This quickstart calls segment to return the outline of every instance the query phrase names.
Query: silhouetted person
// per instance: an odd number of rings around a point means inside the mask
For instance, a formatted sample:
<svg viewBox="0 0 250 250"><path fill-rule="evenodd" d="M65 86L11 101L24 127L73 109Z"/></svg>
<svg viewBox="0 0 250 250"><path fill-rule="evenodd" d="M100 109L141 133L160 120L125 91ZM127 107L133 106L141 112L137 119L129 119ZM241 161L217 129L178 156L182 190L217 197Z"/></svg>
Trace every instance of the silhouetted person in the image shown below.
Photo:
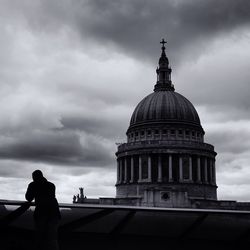
<svg viewBox="0 0 250 250"><path fill-rule="evenodd" d="M43 173L39 170L35 170L32 174L33 181L29 185L25 197L30 203L34 198L36 207L34 213L34 220L37 234L36 232L37 237L36 239L37 249L55 250L59 249L57 241L57 232L59 221L61 217L57 200L55 196L55 185L52 183L47 181L47 179L43 177Z"/></svg>

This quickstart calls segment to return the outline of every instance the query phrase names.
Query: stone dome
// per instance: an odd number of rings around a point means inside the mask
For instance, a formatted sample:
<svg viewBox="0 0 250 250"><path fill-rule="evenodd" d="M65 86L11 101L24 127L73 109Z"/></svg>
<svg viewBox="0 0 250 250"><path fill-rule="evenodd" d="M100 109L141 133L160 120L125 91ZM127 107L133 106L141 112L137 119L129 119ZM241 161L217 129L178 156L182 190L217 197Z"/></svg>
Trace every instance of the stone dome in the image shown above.
<svg viewBox="0 0 250 250"><path fill-rule="evenodd" d="M118 199L125 204L134 205L168 207L193 207L196 201L204 200L207 205L209 200L217 201L217 192L215 164L215 159L216 153L213 146L204 142L204 138L205 132L202 128L198 114L192 103L182 95L176 92L171 79L171 74L172 70L165 52L165 40L161 39L162 51L159 61L159 65L156 70L157 76L157 80L154 86L154 92L150 94L140 101L133 113L130 121L130 125L126 133L128 142L120 144L116 153L117 159L117 172L116 195Z"/></svg>
<svg viewBox="0 0 250 250"><path fill-rule="evenodd" d="M130 122L130 127L133 127L137 125L141 125L147 123L169 123L167 122L174 123L188 123L193 125L200 126L200 120L198 114L196 110L190 101L180 94L176 92L172 91L157 91L147 96L138 104L133 113Z"/></svg>

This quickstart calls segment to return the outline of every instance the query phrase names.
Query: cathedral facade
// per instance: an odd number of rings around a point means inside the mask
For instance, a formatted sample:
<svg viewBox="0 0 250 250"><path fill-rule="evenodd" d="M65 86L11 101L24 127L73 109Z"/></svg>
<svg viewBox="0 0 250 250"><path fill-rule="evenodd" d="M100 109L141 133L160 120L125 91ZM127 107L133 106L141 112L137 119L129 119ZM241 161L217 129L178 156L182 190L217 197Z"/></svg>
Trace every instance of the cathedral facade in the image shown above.
<svg viewBox="0 0 250 250"><path fill-rule="evenodd" d="M201 125L198 113L190 101L180 94L176 92L171 80L171 69L169 65L169 61L165 51L165 41L162 39L161 55L159 59L159 65L156 70L157 76L157 80L154 88L154 92L145 97L136 107L132 115L127 133L127 142L118 146L117 155L117 171L116 198L131 203L135 203L148 206L179 207L188 207L193 203L199 201L217 201L217 195L215 159L216 154L213 145L204 142L204 137L205 133Z"/></svg>

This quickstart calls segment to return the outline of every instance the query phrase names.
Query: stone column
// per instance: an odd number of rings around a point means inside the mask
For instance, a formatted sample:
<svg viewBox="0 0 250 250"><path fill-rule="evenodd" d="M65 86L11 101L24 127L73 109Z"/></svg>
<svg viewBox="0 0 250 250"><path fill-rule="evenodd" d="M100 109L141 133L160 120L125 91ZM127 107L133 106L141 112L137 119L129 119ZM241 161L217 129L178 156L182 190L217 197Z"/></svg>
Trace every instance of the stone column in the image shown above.
<svg viewBox="0 0 250 250"><path fill-rule="evenodd" d="M213 184L213 162L211 161L213 161L210 157L209 161L210 165L209 163L210 178L209 183L212 184Z"/></svg>
<svg viewBox="0 0 250 250"><path fill-rule="evenodd" d="M160 154L158 156L158 182L162 182L162 158Z"/></svg>
<svg viewBox="0 0 250 250"><path fill-rule="evenodd" d="M190 155L189 160L189 180L192 181L193 180L192 173L192 158Z"/></svg>
<svg viewBox="0 0 250 250"><path fill-rule="evenodd" d="M128 182L127 181L127 157L125 157L124 160L124 183Z"/></svg>
<svg viewBox="0 0 250 250"><path fill-rule="evenodd" d="M134 159L132 155L131 158L131 177L130 182L132 183L134 180Z"/></svg>
<svg viewBox="0 0 250 250"><path fill-rule="evenodd" d="M182 182L183 180L183 170L182 161L182 157L180 154L179 159L179 181Z"/></svg>
<svg viewBox="0 0 250 250"><path fill-rule="evenodd" d="M208 173L207 168L207 157L205 157L204 160L204 171L205 183L208 183L208 178L207 171Z"/></svg>
<svg viewBox="0 0 250 250"><path fill-rule="evenodd" d="M119 183L122 183L122 169L123 171L122 166L122 159L119 159L119 170L120 168L119 175L120 173Z"/></svg>
<svg viewBox="0 0 250 250"><path fill-rule="evenodd" d="M120 172L119 161L117 158L117 183L120 183Z"/></svg>
<svg viewBox="0 0 250 250"><path fill-rule="evenodd" d="M151 182L152 180L152 176L151 163L151 156L148 156L148 181Z"/></svg>
<svg viewBox="0 0 250 250"><path fill-rule="evenodd" d="M142 159L140 154L139 159L139 177L138 182L141 182L142 180Z"/></svg>
<svg viewBox="0 0 250 250"><path fill-rule="evenodd" d="M169 167L169 182L172 182L173 181L173 177L172 164L172 156L170 153L168 156L169 165L168 163Z"/></svg>
<svg viewBox="0 0 250 250"><path fill-rule="evenodd" d="M200 157L197 157L197 182L200 183L201 181L201 163L200 165L201 161L200 163Z"/></svg>

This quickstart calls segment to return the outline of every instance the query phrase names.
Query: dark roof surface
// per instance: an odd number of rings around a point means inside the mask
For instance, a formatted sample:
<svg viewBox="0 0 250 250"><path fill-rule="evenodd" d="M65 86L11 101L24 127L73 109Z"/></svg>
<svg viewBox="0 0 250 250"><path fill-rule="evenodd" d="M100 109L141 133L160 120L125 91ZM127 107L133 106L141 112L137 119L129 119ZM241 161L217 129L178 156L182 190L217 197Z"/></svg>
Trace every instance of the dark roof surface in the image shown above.
<svg viewBox="0 0 250 250"><path fill-rule="evenodd" d="M138 104L133 113L130 122L130 126L151 122L157 122L155 121L164 122L182 122L191 123L200 126L200 120L198 114L196 110L190 101L180 94L176 92L172 91L157 91L147 96Z"/></svg>
<svg viewBox="0 0 250 250"><path fill-rule="evenodd" d="M115 247L114 249L121 249L122 244L132 237L142 246L146 238L144 237L149 237L150 241L155 240L156 243L160 240L162 246L154 249L160 249L171 242L175 246L181 242L190 244L195 249L225 249L218 246L220 241L223 246L229 246L236 242L237 248L232 249L239 249L238 243L243 242L249 245L250 229L250 211L217 210L195 209L177 209L138 207L120 206L60 204L62 219L60 223L60 238L62 249L81 249L72 247L75 241L75 236L79 236L78 246L86 246L86 242L88 237L101 235L105 241L102 249L112 249L114 248L105 248L106 244L108 246L114 241L114 237L123 237L118 241L119 248ZM26 234L34 230L33 223L32 212L28 210L11 222L7 228L10 230L19 229L20 234L23 230ZM18 202L1 202L4 209L0 210L0 218L3 218L17 208L22 203ZM64 248L63 241L70 242L70 247ZM11 239L14 240L14 235L9 230ZM129 249L141 249L139 248L130 248L134 246L131 244ZM91 245L95 244L95 240L91 241ZM187 249L185 248L169 248L172 249ZM210 244L210 248L203 248L208 245Z"/></svg>

